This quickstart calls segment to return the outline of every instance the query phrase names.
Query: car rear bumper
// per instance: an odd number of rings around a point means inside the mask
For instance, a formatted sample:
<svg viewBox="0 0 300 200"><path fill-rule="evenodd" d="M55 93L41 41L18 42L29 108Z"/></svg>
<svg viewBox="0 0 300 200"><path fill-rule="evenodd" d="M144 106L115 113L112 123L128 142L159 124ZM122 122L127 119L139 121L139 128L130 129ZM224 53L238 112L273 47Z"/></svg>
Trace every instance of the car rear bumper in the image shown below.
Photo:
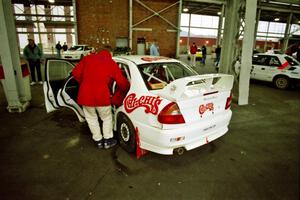
<svg viewBox="0 0 300 200"><path fill-rule="evenodd" d="M208 119L201 122L190 124L180 128L168 130L164 130L143 124L137 124L139 132L141 148L144 149L161 154L169 155L173 154L174 150L178 148L183 148L186 150L190 150L198 147L208 143L220 137L225 134L228 130L228 126L233 112L229 111L212 119Z"/></svg>

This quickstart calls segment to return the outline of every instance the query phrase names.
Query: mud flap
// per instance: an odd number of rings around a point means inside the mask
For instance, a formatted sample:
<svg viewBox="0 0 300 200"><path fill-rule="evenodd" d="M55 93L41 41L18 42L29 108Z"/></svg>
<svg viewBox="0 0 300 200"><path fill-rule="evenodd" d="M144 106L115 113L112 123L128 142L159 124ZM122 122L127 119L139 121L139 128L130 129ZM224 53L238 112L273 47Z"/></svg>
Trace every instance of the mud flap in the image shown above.
<svg viewBox="0 0 300 200"><path fill-rule="evenodd" d="M142 156L146 154L147 154L148 151L141 148L140 145L140 140L137 126L135 129L136 145L136 156L138 160L141 156Z"/></svg>

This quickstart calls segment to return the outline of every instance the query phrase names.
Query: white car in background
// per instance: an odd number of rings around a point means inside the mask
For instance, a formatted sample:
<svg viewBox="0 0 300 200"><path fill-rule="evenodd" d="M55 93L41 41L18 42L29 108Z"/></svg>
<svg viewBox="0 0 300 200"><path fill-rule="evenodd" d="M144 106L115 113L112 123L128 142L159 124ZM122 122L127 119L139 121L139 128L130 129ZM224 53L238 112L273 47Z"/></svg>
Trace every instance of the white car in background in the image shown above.
<svg viewBox="0 0 300 200"><path fill-rule="evenodd" d="M222 136L228 131L228 127L232 114L230 107L231 103L231 91L233 84L233 76L225 74L210 74L200 75L187 65L177 60L165 57L145 56L119 56L113 58L119 66L124 74L130 82L130 89L124 98L122 105L113 109L114 117L114 129L117 133L120 144L123 148L129 152L136 152L140 149L167 155L173 154L174 151L178 153L186 150L190 150L210 142ZM49 113L62 107L67 107L73 110L76 114L80 121L85 121L84 114L81 107L76 102L78 90L78 84L70 74L74 66L70 61L53 59L46 59L46 80L43 85L46 109ZM117 88L113 88L113 92Z"/></svg>
<svg viewBox="0 0 300 200"><path fill-rule="evenodd" d="M62 57L63 59L72 60L79 60L83 58L85 56L89 54L93 51L94 51L94 48L87 45L76 45L74 46L73 46L66 51L62 52Z"/></svg>
<svg viewBox="0 0 300 200"><path fill-rule="evenodd" d="M300 81L300 64L297 60L292 57L284 54L257 53L259 54L254 54L252 60L251 79L261 80L264 81L273 82L274 86L280 89L287 89L292 83Z"/></svg>

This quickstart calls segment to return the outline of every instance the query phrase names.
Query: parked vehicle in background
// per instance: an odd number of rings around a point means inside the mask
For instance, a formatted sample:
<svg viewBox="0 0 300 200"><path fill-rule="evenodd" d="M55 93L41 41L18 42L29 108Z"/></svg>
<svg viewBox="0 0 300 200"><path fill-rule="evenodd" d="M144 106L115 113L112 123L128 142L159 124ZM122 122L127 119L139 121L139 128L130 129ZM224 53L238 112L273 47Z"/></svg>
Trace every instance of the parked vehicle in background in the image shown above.
<svg viewBox="0 0 300 200"><path fill-rule="evenodd" d="M62 52L62 57L63 59L72 60L79 60L93 51L94 51L94 48L87 45L77 45L73 46L66 51Z"/></svg>
<svg viewBox="0 0 300 200"><path fill-rule="evenodd" d="M283 89L287 89L292 84L300 82L300 63L294 58L285 54L258 53L253 55L252 60L252 65L250 78L253 79L264 81L272 82L276 88ZM236 67L237 74L239 74L239 67Z"/></svg>
<svg viewBox="0 0 300 200"><path fill-rule="evenodd" d="M190 150L210 142L222 136L228 131L228 127L232 114L230 107L231 103L231 91L233 84L233 76L225 74L210 74L200 75L190 67L178 60L164 57L154 56L132 56L118 56L113 58L119 66L131 84L129 92L122 99L118 98L121 103L118 107L113 108L114 118L114 129L117 133L120 144L123 148L129 152L134 152L138 149L143 149L162 154L169 155L184 150ZM74 66L71 62L52 58L47 60L45 68L46 72L46 80L44 84L45 105L48 112L56 110L63 107L67 107L73 110L81 121L85 120L84 114L80 105L76 103L78 88L78 84L70 74ZM112 91L112 100L119 90L113 86Z"/></svg>

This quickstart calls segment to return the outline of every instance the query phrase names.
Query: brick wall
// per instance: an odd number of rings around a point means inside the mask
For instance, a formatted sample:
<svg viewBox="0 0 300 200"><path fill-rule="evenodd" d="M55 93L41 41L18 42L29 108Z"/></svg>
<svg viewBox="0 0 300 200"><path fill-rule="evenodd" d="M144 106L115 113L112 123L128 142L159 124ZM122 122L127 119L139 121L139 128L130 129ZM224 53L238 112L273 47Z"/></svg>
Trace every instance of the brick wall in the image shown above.
<svg viewBox="0 0 300 200"><path fill-rule="evenodd" d="M92 45L97 49L101 48L102 46L109 45L114 49L116 46L116 38L121 37L128 38L129 32L129 4L128 0L91 0L87 1L81 0L77 0L76 3L77 21L78 29L78 37L79 43ZM177 32L167 32L167 29L176 29L157 16L155 16L135 27L136 28L152 28L152 31L133 31L133 51L137 52L137 38L144 38L147 45L156 39L160 48L161 55L173 57L176 53L176 42ZM133 0L133 25L154 13L148 10ZM177 0L143 0L142 2L153 10L157 12L167 7L168 6L177 2ZM178 3L176 5L161 13L161 15L176 26L177 26ZM148 52L146 48L146 53Z"/></svg>
<svg viewBox="0 0 300 200"><path fill-rule="evenodd" d="M115 37L128 37L128 5L127 0L92 0L86 1L82 0L78 0L76 3L76 8L78 31L78 37L79 43L84 44L88 44L93 46L97 49L106 45L111 45L109 46L115 47Z"/></svg>

